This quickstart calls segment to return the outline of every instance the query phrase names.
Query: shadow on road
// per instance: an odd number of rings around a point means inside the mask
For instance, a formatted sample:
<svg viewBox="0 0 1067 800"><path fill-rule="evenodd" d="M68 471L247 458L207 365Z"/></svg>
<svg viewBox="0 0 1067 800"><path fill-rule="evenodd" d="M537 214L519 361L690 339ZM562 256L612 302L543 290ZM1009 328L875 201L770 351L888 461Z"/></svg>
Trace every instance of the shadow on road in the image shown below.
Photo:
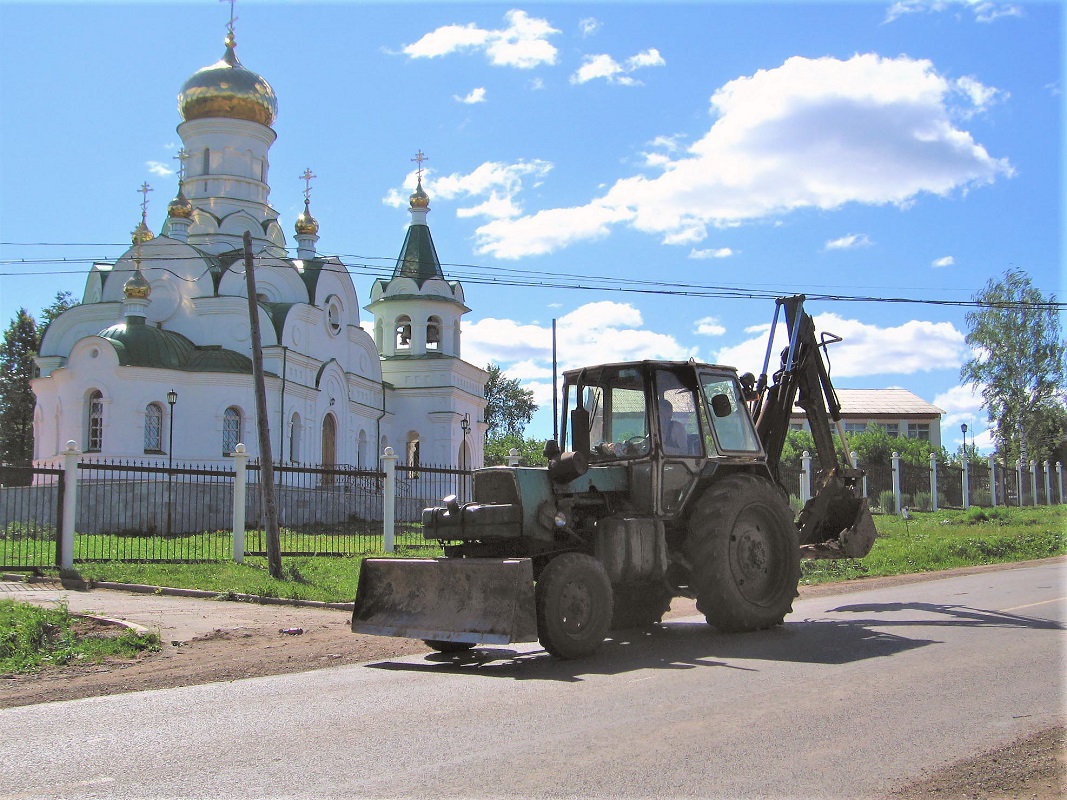
<svg viewBox="0 0 1067 800"><path fill-rule="evenodd" d="M375 669L421 672L457 672L520 680L581 681L583 676L620 674L637 670L719 668L758 672L752 661L788 662L839 665L890 656L940 642L934 639L912 638L880 630L886 626L979 628L994 627L1063 630L1063 624L1053 621L960 606L923 603L887 603L841 606L826 613L873 614L872 619L817 619L793 621L771 630L747 634L721 634L702 622L668 622L640 631L615 631L593 657L571 661L559 661L542 650L522 652L503 647L481 647L455 654L433 653L420 662L379 662L366 665Z"/></svg>

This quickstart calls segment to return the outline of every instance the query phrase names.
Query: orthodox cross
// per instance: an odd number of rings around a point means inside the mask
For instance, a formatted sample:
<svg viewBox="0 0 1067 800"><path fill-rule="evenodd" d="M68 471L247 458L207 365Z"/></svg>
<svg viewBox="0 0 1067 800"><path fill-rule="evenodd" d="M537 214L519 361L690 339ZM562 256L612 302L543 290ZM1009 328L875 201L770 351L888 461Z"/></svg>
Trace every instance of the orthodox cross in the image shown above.
<svg viewBox="0 0 1067 800"><path fill-rule="evenodd" d="M185 162L190 156L183 146L173 158L179 161L178 177L180 183L184 181L185 167Z"/></svg>
<svg viewBox="0 0 1067 800"><path fill-rule="evenodd" d="M418 163L417 172L417 176L420 183L421 183L421 177L423 172L422 163L429 159L423 153L420 149L417 153L415 158L410 160Z"/></svg>
<svg viewBox="0 0 1067 800"><path fill-rule="evenodd" d="M305 188L304 193L305 201L309 203L310 191L310 181L318 177L311 172L310 168L307 168L303 174L299 177L305 181Z"/></svg>
<svg viewBox="0 0 1067 800"><path fill-rule="evenodd" d="M138 191L143 194L143 199L141 203L142 217L142 221L146 220L148 202L147 193L154 190L145 181Z"/></svg>
<svg viewBox="0 0 1067 800"><path fill-rule="evenodd" d="M230 19L228 23L228 30L231 37L234 33L234 22L238 19L235 15L235 4L236 0L219 0L219 2L228 2L231 7L231 12Z"/></svg>

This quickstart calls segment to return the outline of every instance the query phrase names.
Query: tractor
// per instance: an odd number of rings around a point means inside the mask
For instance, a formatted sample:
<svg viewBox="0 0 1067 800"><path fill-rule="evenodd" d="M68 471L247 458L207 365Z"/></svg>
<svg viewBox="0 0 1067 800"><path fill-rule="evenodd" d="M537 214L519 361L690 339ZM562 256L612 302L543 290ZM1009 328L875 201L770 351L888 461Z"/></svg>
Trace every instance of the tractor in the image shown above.
<svg viewBox="0 0 1067 800"><path fill-rule="evenodd" d="M548 467L489 467L474 471L472 501L462 503L453 495L421 515L424 537L442 543L443 559L368 558L362 566L352 620L352 631L422 639L437 652L462 651L480 644L538 641L552 655L567 660L591 655L612 630L656 625L677 596L694 598L706 621L723 633L755 631L781 624L797 594L801 558L864 557L877 536L867 503L856 489L863 473L837 456L834 429L848 454L838 401L824 360L827 345L841 340L827 333L818 338L801 296L778 299L761 377L731 367L687 361L642 361L591 366L564 372L560 435L545 445ZM795 403L804 410L814 439L822 477L812 497L795 516L778 467ZM776 371L768 378L774 330L783 310L789 342Z"/></svg>

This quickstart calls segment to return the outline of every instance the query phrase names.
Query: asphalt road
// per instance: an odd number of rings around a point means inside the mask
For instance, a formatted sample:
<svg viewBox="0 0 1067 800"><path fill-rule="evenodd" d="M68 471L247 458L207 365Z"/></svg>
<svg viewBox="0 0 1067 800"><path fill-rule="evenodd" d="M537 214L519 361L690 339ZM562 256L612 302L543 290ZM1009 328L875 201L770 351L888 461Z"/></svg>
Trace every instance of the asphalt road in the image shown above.
<svg viewBox="0 0 1067 800"><path fill-rule="evenodd" d="M923 772L1065 721L1067 589L1063 564L1044 564L798 602L785 627L756 634L723 637L695 620L672 621L655 633L607 644L594 659L560 663L533 646L479 649L465 664L440 657L418 657L290 675L0 710L0 798L106 797L110 798L519 797L879 798Z"/></svg>

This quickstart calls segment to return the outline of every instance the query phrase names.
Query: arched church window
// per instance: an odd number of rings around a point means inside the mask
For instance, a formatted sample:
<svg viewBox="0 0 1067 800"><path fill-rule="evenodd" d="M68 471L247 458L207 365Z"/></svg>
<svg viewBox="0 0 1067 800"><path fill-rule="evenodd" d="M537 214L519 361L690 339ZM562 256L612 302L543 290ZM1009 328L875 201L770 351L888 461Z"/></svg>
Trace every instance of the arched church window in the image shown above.
<svg viewBox="0 0 1067 800"><path fill-rule="evenodd" d="M396 324L395 330L396 338L396 349L408 349L411 345L411 338L412 330L411 321L409 317L405 315L398 318Z"/></svg>
<svg viewBox="0 0 1067 800"><path fill-rule="evenodd" d="M368 441L366 431L360 430L357 442L357 457L356 468L359 470L367 468L367 449Z"/></svg>
<svg viewBox="0 0 1067 800"><path fill-rule="evenodd" d="M150 403L145 410L144 433L144 453L162 453L163 409L159 403Z"/></svg>
<svg viewBox="0 0 1067 800"><path fill-rule="evenodd" d="M328 331L335 336L340 333L342 326L341 317L342 319L342 307L340 301L336 296L332 296L328 301L327 310L327 321Z"/></svg>
<svg viewBox="0 0 1067 800"><path fill-rule="evenodd" d="M238 408L231 406L224 411L223 428L222 447L224 455L231 455L235 450L237 444L241 442L242 434L242 415Z"/></svg>
<svg viewBox="0 0 1067 800"><path fill-rule="evenodd" d="M202 171L203 175L210 175L210 149L206 147L203 152Z"/></svg>
<svg viewBox="0 0 1067 800"><path fill-rule="evenodd" d="M442 323L439 317L435 316L430 316L427 322L427 350L439 350L441 346L441 341Z"/></svg>
<svg viewBox="0 0 1067 800"><path fill-rule="evenodd" d="M301 456L301 432L302 425L299 413L294 413L291 418L289 444L289 460L293 462L299 461Z"/></svg>
<svg viewBox="0 0 1067 800"><path fill-rule="evenodd" d="M88 401L86 432L86 450L90 452L101 452L103 442L103 396L99 390L94 390L89 394Z"/></svg>

